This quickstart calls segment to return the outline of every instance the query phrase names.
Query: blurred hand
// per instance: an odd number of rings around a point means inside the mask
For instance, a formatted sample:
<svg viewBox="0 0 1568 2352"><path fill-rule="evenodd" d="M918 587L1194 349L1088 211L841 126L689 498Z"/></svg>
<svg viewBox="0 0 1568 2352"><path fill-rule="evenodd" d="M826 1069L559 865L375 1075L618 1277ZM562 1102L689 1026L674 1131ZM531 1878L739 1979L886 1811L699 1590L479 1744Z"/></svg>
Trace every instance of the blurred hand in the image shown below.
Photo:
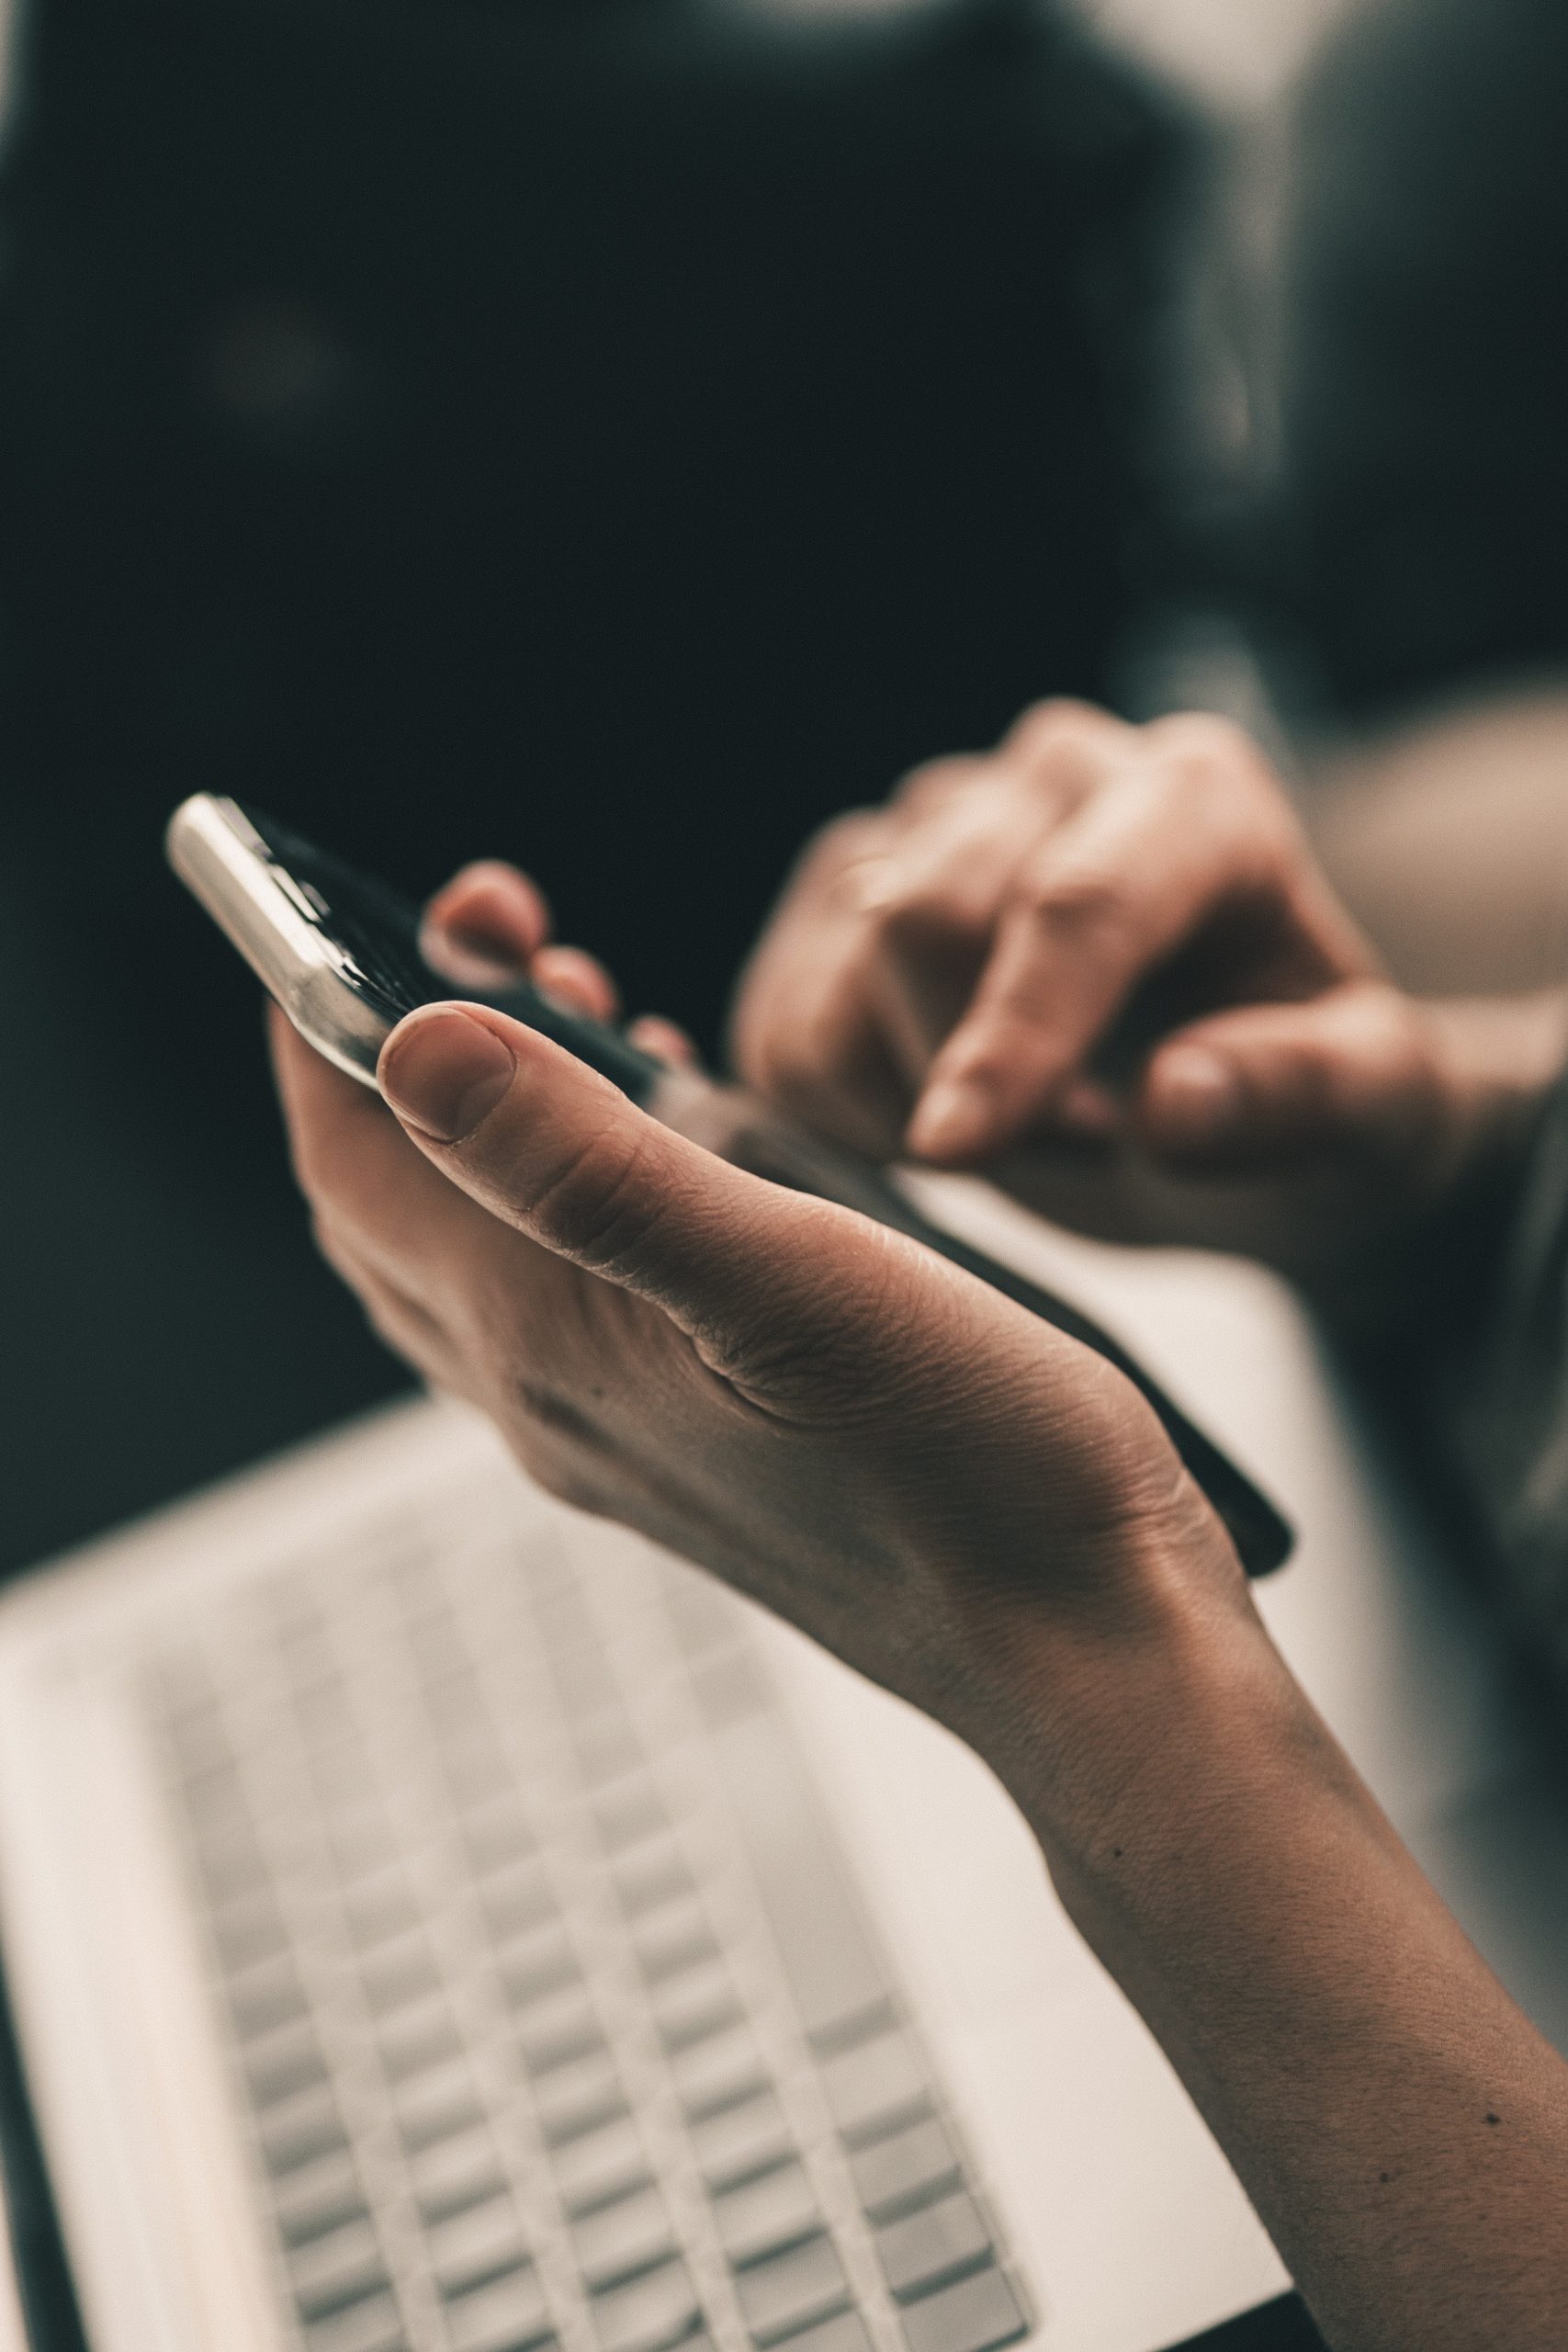
<svg viewBox="0 0 1568 2352"><path fill-rule="evenodd" d="M1259 1634L1231 1546L1141 1396L1103 1362L924 1250L846 1211L750 1177L649 1119L613 1087L536 1034L487 1009L425 1008L396 1029L380 1057L382 1101L324 1064L275 1015L276 1063L299 1179L312 1204L321 1245L385 1338L435 1385L477 1403L541 1482L581 1507L625 1521L718 1572L970 1739L1016 1789L1066 1769L1075 1712L1167 1657L1188 1614ZM443 954L525 952L535 973L604 1000L604 975L541 956L545 912L520 877L485 868L482 886L436 902Z"/></svg>
<svg viewBox="0 0 1568 2352"><path fill-rule="evenodd" d="M1558 1012L1522 1039L1490 1014L1419 1003L1392 987L1321 874L1287 797L1258 750L1226 722L1193 716L1135 729L1082 705L1051 702L1026 714L990 756L942 761L915 773L883 810L842 818L808 850L743 978L732 1030L738 1066L751 1083L820 1127L872 1153L987 1170L1032 1204L1110 1236L1240 1247L1300 1273L1365 1250L1450 1194L1550 1076L1562 1047Z"/></svg>

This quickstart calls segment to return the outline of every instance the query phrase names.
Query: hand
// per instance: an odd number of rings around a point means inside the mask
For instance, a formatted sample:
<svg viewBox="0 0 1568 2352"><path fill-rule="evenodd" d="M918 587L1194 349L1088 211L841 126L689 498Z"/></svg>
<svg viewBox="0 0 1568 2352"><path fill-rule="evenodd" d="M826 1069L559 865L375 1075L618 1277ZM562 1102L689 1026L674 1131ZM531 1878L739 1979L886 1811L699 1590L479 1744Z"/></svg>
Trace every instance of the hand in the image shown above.
<svg viewBox="0 0 1568 2352"><path fill-rule="evenodd" d="M1325 881L1288 799L1258 750L1224 722L1187 717L1137 729L1080 705L1055 703L1027 713L991 756L940 762L915 774L883 810L840 820L810 849L743 978L732 1031L737 1062L752 1083L822 1127L874 1153L987 1170L1033 1205L1111 1237L1245 1249L1298 1274L1342 1276L1428 1218L1511 1135L1562 1057L1559 1008L1520 1028L1493 1010L1423 1005L1393 988Z"/></svg>
<svg viewBox="0 0 1568 2352"><path fill-rule="evenodd" d="M382 1102L322 1062L276 1016L275 1055L298 1168L325 1253L358 1294L378 1330L430 1379L483 1408L542 1483L581 1507L625 1521L718 1572L967 1737L1017 1790L1066 1770L1074 1726L1116 1684L1122 1695L1188 1649L1187 1617L1259 1632L1231 1547L1140 1396L1104 1363L931 1253L834 1205L784 1191L732 1168L641 1114L618 1091L545 1040L492 1011L452 1005L422 1010L395 1030L381 1057ZM513 913L489 928L526 936L516 880L500 880ZM575 984L602 989L602 977L578 967Z"/></svg>
<svg viewBox="0 0 1568 2352"><path fill-rule="evenodd" d="M771 1187L660 1126L568 1055L491 1010L446 1004L411 1015L382 1051L383 1102L318 1058L276 1014L274 1048L297 1161L323 1246L387 1338L435 1382L479 1404L543 1482L586 1508L622 1519L727 1577L967 1738L1021 1804L1071 1912L1162 2041L1229 2153L1333 2342L1443 2352L1559 2342L1568 2226L1562 2073L1424 1884L1267 1642L1233 1553L1144 1401L1110 1366L932 1254L832 1204ZM529 958L535 978L604 1011L608 982L591 964L543 947L543 904L518 877L489 868L437 902L439 954Z"/></svg>

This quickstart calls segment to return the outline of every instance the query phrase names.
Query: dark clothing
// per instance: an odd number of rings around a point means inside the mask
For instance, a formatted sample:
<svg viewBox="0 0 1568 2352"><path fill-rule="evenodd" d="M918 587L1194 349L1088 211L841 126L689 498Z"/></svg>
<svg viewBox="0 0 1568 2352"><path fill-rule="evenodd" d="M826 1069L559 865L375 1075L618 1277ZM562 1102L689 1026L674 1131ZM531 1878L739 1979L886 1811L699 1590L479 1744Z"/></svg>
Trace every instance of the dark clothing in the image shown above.
<svg viewBox="0 0 1568 2352"><path fill-rule="evenodd" d="M1454 1439L1453 1458L1491 1560L1501 1578L1501 1597L1527 1652L1561 1690L1568 1690L1568 1080L1565 1076L1540 1130L1478 1339L1451 1362L1442 1380L1438 1416Z"/></svg>
<svg viewBox="0 0 1568 2352"><path fill-rule="evenodd" d="M1294 129L1280 304L1280 501L1268 514L1263 545L1296 637L1332 710L1350 718L1568 657L1568 8L1551 0L1378 0L1358 9L1303 91Z"/></svg>

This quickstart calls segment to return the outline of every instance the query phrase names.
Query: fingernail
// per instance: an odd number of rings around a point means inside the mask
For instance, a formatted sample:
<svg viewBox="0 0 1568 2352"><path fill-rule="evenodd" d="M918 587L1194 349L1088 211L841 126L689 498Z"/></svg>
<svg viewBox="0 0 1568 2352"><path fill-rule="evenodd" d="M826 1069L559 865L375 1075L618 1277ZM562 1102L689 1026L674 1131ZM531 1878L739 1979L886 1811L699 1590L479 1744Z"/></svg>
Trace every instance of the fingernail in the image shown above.
<svg viewBox="0 0 1568 2352"><path fill-rule="evenodd" d="M909 1150L918 1157L946 1160L964 1158L984 1145L992 1120L993 1105L987 1091L974 1080L944 1079L933 1083L921 1098L910 1121L906 1139Z"/></svg>
<svg viewBox="0 0 1568 2352"><path fill-rule="evenodd" d="M1215 1139L1236 1123L1242 1109L1241 1090L1234 1069L1220 1056L1202 1046L1174 1048L1160 1057L1156 1080L1160 1125L1192 1141Z"/></svg>
<svg viewBox="0 0 1568 2352"><path fill-rule="evenodd" d="M462 1011L443 1009L411 1014L393 1033L382 1049L377 1074L382 1093L398 1115L433 1139L455 1143L469 1135L507 1092L517 1067L511 1050L492 1030Z"/></svg>
<svg viewBox="0 0 1568 2352"><path fill-rule="evenodd" d="M434 923L427 919L421 931L420 944L424 960L436 971L463 989L494 991L515 982L524 962L516 951L499 940L446 923Z"/></svg>

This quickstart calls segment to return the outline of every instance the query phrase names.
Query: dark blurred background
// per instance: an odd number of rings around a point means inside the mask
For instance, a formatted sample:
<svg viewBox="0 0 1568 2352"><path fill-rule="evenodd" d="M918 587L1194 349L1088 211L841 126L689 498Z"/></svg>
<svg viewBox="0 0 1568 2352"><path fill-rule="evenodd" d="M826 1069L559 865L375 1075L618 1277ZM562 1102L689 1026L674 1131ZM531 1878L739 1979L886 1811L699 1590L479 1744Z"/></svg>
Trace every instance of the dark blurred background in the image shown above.
<svg viewBox="0 0 1568 2352"><path fill-rule="evenodd" d="M545 880L564 929L616 964L632 1004L669 1010L716 1046L730 979L794 853L811 828L936 748L987 741L1035 693L1111 694L1116 649L1162 562L1145 424L1171 230L1190 156L1173 106L1065 24L1013 0L813 21L682 0L535 0L437 8L400 0L161 0L115 7L38 3L21 17L0 296L0 445L6 710L4 853L13 990L28 1012L6 1053L18 1144L6 1182L18 1206L3 1420L16 1449L1 1543L13 1564L387 1392L398 1376L310 1257L259 1070L255 988L161 869L163 820L194 788L242 793L421 893L471 854L511 854Z"/></svg>
<svg viewBox="0 0 1568 2352"><path fill-rule="evenodd" d="M1484 894L1472 782L1501 775L1494 743L1465 754L1453 853L1411 926L1357 846L1423 695L1496 691L1560 658L1565 617L1562 307L1568 186L1558 164L1568 31L1558 0L926 0L869 7L677 0L15 0L0 228L0 1096L5 1111L0 1566L13 1567L390 1392L400 1376L311 1255L265 1085L255 988L161 866L163 820L194 788L238 792L419 893L473 854L508 854L537 872L572 937L617 966L631 1006L671 1012L716 1049L731 978L797 846L833 810L882 795L916 759L991 741L1029 699L1070 692L1140 715L1179 699L1216 702L1323 751L1299 762L1343 887L1403 955L1447 970ZM1562 808L1568 726L1515 761ZM1558 881L1537 925L1504 926L1540 962L1562 944Z"/></svg>

